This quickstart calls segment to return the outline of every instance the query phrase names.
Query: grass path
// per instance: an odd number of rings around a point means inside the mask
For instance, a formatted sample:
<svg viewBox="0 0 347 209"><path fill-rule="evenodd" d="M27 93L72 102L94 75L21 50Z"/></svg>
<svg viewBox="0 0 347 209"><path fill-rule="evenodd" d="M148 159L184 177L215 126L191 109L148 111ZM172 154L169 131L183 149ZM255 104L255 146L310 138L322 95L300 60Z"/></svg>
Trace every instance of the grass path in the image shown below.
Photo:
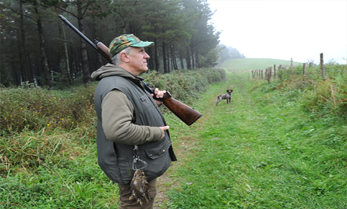
<svg viewBox="0 0 347 209"><path fill-rule="evenodd" d="M227 90L226 89L230 88L232 80L230 78L225 82L223 82L210 88L209 91L204 94L202 99L197 102L196 106L192 107L196 109L202 113L203 115L199 120L189 127L182 122L178 120L175 116L170 115L171 117L166 116L169 124L175 124L170 127L171 137L173 137L174 145L174 149L177 156L178 160L177 162L173 163L168 172L167 172L162 176L158 179L157 186L158 191L157 192L156 203L154 209L166 208L166 204L168 203L168 198L167 193L170 188L174 188L178 186L180 182L176 180L175 176L178 168L185 166L186 163L188 163L193 151L194 154L199 148L196 144L198 140L198 134L205 129L205 125L211 120L211 116L215 108L216 99L218 95L225 93L224 90L220 91L220 88ZM225 100L222 100L219 105L220 107L225 106ZM230 105L226 107L229 109L232 107Z"/></svg>
<svg viewBox="0 0 347 209"><path fill-rule="evenodd" d="M320 142L316 143L324 136L330 136L336 131L343 132L345 127L334 126L333 130L327 129L322 129L328 121L311 121L300 109L300 104L286 96L278 93L269 93L256 89L263 84L249 83L249 77L241 73L229 73L227 81L212 86L193 107L203 113L203 117L190 127L185 125L172 116L168 118L169 124L175 124L170 127L178 160L158 182L159 191L156 208L307 208L341 208L346 207L346 198L347 194L345 177L346 167L344 160L346 156L344 149ZM217 95L224 93L230 86L234 89L231 106L222 101L216 108L215 104Z"/></svg>
<svg viewBox="0 0 347 209"><path fill-rule="evenodd" d="M174 145L175 152L178 158L177 162L173 163L168 172L158 179L158 192L154 209L165 208L168 201L167 193L170 188L178 187L180 182L175 177L178 168L186 165L191 157L195 153L199 152L200 147L196 143L200 144L198 137L199 133L203 132L207 127L211 125L211 121L214 121L214 111L221 113L221 109L225 109L227 114L231 114L233 110L232 105L227 105L225 100L221 101L217 107L215 105L217 96L226 93L226 89L228 89L235 86L235 79L239 80L237 76L229 76L227 81L212 86L196 104L198 107L193 107L201 112L204 115L196 122L192 126L188 127L185 124L174 117L169 117L168 121L177 124L170 128L171 134L176 139ZM240 82L238 86L243 86ZM242 87L240 90L245 91ZM238 92L239 95L242 92Z"/></svg>

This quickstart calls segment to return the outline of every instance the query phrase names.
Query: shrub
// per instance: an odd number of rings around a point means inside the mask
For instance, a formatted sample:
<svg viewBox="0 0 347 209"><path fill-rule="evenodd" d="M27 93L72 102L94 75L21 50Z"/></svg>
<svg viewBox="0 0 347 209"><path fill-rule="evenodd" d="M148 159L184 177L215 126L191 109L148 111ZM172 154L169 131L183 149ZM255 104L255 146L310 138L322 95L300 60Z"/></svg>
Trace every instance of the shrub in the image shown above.
<svg viewBox="0 0 347 209"><path fill-rule="evenodd" d="M41 166L47 166L55 163L58 167L63 167L74 157L71 155L78 155L77 149L79 150L78 146L73 146L71 141L74 137L68 134L57 134L57 130L54 135L49 135L45 134L45 129L42 129L39 133L28 132L24 132L20 134L15 134L11 137L4 138L0 143L0 176L5 177L8 171L12 170L12 174L15 167L16 168L27 170L34 170Z"/></svg>
<svg viewBox="0 0 347 209"><path fill-rule="evenodd" d="M280 84L277 85L276 89L282 89L283 92L293 92L295 96L299 96L304 108L308 111L315 113L319 116L332 114L347 117L347 96L346 69L346 65L342 65L331 62L323 66L325 67L326 73L326 78L323 82L321 75L321 70L319 66L314 66L306 69L306 75L302 76L302 67L296 67L292 73L290 69L279 71L280 80Z"/></svg>
<svg viewBox="0 0 347 209"><path fill-rule="evenodd" d="M326 114L331 114L342 115L347 116L347 97L346 99L347 91L347 84L342 84L344 83L339 84L333 80L328 80L324 81L320 81L313 83L313 88L303 93L303 106L308 110L314 112L321 112L321 115Z"/></svg>
<svg viewBox="0 0 347 209"><path fill-rule="evenodd" d="M70 92L49 91L38 87L30 88L15 88L1 89L2 92L0 96L0 128L1 130L0 135L5 136L3 135L19 132L25 129L38 131L44 128L61 128L65 130L69 130L76 127L78 123L86 122L91 116L91 109L93 109L93 103L94 87L91 86L86 88L78 88L74 89Z"/></svg>

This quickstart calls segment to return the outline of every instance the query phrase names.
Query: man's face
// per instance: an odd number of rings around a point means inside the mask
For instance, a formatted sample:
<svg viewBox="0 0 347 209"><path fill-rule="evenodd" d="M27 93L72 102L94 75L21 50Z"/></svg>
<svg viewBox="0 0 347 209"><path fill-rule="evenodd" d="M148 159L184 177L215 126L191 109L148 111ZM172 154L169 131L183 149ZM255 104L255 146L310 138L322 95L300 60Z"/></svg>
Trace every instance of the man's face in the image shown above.
<svg viewBox="0 0 347 209"><path fill-rule="evenodd" d="M131 53L129 54L128 55L129 59L129 63L128 64L133 70L133 72L136 72L136 76L143 72L147 71L148 70L147 63L147 59L151 58L150 57L146 52L144 48L132 47Z"/></svg>

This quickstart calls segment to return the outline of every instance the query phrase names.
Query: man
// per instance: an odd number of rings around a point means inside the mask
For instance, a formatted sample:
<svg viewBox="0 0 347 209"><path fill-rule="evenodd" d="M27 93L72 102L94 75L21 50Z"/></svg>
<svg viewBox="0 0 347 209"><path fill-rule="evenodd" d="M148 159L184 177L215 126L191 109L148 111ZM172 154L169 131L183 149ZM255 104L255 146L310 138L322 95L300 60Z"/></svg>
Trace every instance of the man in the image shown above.
<svg viewBox="0 0 347 209"><path fill-rule="evenodd" d="M158 106L161 102L153 99L152 95L145 90L142 80L138 75L148 70L147 61L150 57L145 51L145 47L153 45L153 42L148 42L142 41L132 34L125 34L115 38L110 44L109 51L112 57L113 64L107 64L91 74L92 79L100 81L95 91L94 100L97 117L97 140L98 162L101 168L112 181L118 183L121 203L121 208L153 208L154 198L156 194L156 178L162 175L176 158L172 147L168 129L164 118ZM135 169L143 170L149 183L149 202L142 200L142 206L133 198L129 200L132 194L130 185ZM156 98L162 98L165 91L154 90Z"/></svg>

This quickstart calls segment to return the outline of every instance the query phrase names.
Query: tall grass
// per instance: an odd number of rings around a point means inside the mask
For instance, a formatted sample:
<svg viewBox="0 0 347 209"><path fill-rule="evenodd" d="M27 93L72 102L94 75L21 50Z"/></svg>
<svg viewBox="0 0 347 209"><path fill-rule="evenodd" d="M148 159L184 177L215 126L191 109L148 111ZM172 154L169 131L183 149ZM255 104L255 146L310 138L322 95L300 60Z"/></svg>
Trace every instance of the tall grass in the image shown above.
<svg viewBox="0 0 347 209"><path fill-rule="evenodd" d="M304 76L302 66L297 67L292 71L289 69L280 71L279 74L280 83L276 82L272 85L277 85L276 88L284 88L284 91L289 93L293 92L293 95L299 95L303 97L302 101L304 108L308 110L308 112L316 113L318 115L332 114L343 115L347 115L347 97L346 99L347 91L347 70L346 65L342 65L329 63L324 66L326 73L325 81L321 78L321 70L319 66L312 66L311 68L307 68Z"/></svg>
<svg viewBox="0 0 347 209"><path fill-rule="evenodd" d="M60 130L50 132L49 137L42 133L26 132L21 134L21 136L14 136L17 141L25 141L27 146L22 147L22 152L20 156L15 149L17 144L12 144L10 148L12 152L10 158L21 158L22 164L14 165L12 159L7 162L2 161L2 165L8 166L6 170L1 170L2 178L0 185L0 208L105 208L118 208L119 203L116 194L116 187L101 171L97 163L95 141L93 141L87 136L79 136L78 131L72 131L72 133L67 133ZM45 143L39 143L48 139L53 146L45 147ZM1 149L6 148L3 143L10 145L10 142L1 142ZM31 148L38 152L36 156L32 152ZM32 165L28 164L30 162L34 163Z"/></svg>
<svg viewBox="0 0 347 209"><path fill-rule="evenodd" d="M95 85L92 85L87 88L76 88L70 91L49 91L38 87L30 88L1 88L0 102L0 127L1 129L0 136L9 135L27 130L41 131L44 127L46 131L57 128L61 128L67 131L76 128L78 124L87 125L91 123L90 119L92 119L93 99Z"/></svg>

